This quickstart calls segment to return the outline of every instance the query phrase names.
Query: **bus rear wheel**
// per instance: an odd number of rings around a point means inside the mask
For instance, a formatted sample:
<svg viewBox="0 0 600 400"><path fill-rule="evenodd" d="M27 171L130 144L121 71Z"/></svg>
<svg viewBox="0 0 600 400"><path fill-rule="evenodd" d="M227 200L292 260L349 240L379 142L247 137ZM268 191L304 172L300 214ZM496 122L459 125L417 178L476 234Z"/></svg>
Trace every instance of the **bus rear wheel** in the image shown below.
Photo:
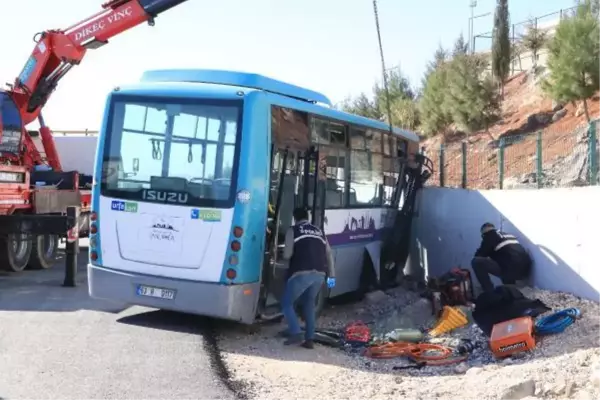
<svg viewBox="0 0 600 400"><path fill-rule="evenodd" d="M49 269L56 263L58 255L58 249L59 239L57 235L47 234L49 235L36 235L33 241L31 257L28 264L28 268L36 270L45 269Z"/></svg>
<svg viewBox="0 0 600 400"><path fill-rule="evenodd" d="M24 270L28 264L32 251L32 240L27 234L10 234L5 237L0 239L0 268L7 271L14 272L20 272Z"/></svg>

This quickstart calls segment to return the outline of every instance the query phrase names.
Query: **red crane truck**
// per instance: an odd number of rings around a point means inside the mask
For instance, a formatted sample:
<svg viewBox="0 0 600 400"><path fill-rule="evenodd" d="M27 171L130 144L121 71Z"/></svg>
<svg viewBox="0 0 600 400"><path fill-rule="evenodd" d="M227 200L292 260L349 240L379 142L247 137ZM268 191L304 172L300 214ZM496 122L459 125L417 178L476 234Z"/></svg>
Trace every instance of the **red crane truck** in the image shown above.
<svg viewBox="0 0 600 400"><path fill-rule="evenodd" d="M102 11L64 30L49 30L34 35L35 47L20 74L6 90L0 90L0 269L17 272L26 268L39 269L51 268L56 259L59 237L64 236L70 227L65 215L67 206L80 206L82 215L79 228L81 236L86 236L88 224L87 217L91 200L92 177L73 171L63 171L51 131L42 118L42 110L58 83L70 69L80 63L88 50L96 49L108 43L110 38L145 22L152 26L157 15L188 0L112 0L102 5ZM39 132L26 130L27 125L36 120L40 123ZM44 151L37 148L34 139L38 134Z"/></svg>

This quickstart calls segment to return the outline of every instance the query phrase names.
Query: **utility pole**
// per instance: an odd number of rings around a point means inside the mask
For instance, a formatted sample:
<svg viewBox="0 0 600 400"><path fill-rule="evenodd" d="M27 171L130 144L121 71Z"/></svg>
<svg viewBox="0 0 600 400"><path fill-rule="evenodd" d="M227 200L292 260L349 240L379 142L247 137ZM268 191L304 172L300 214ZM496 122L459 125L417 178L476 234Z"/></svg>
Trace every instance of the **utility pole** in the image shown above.
<svg viewBox="0 0 600 400"><path fill-rule="evenodd" d="M477 0L471 0L469 6L471 10L471 15L469 19L469 42L470 54L474 54L474 27L473 23L474 17L474 10L477 5Z"/></svg>

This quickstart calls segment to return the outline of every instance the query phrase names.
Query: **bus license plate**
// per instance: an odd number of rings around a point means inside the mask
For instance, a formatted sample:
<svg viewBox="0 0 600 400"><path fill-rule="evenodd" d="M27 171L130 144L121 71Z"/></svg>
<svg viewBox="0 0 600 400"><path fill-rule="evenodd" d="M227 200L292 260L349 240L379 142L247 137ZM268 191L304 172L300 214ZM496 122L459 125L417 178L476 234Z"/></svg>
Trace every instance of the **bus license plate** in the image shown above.
<svg viewBox="0 0 600 400"><path fill-rule="evenodd" d="M174 299L176 292L175 290L148 286L142 285L138 285L137 290L137 295L144 296L154 297L159 298L170 300Z"/></svg>

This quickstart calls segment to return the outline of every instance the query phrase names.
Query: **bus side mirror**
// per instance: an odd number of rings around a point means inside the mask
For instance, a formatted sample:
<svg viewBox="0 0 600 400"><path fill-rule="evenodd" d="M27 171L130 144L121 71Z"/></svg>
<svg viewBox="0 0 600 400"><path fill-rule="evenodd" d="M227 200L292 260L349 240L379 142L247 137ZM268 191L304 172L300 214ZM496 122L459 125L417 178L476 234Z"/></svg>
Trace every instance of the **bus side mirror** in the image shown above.
<svg viewBox="0 0 600 400"><path fill-rule="evenodd" d="M139 172L139 158L133 158L133 164L132 169L133 167L133 172L135 173Z"/></svg>

